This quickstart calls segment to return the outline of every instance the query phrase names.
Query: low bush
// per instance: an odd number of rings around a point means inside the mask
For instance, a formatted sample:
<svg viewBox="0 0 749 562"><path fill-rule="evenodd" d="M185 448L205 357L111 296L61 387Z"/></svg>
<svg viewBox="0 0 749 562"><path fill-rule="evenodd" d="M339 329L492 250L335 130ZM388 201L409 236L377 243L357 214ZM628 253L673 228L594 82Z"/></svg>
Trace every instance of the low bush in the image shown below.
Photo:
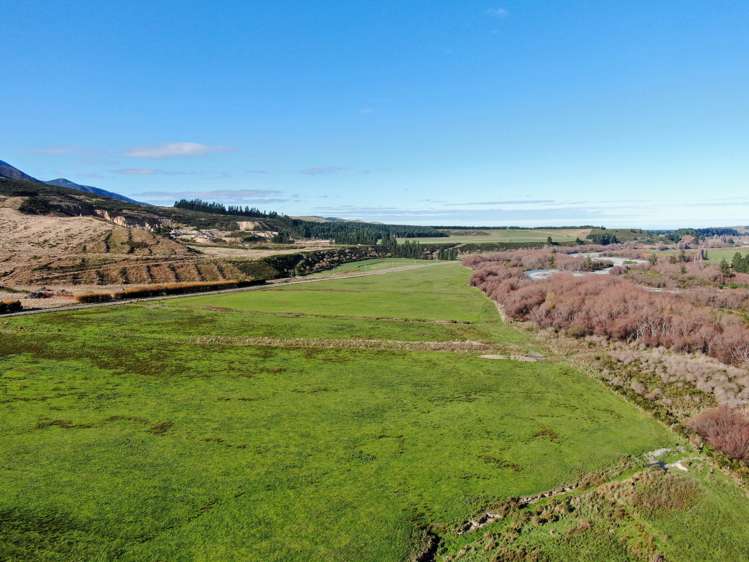
<svg viewBox="0 0 749 562"><path fill-rule="evenodd" d="M12 313L19 312L23 310L23 306L19 300L2 300L0 303L0 314L7 314Z"/></svg>
<svg viewBox="0 0 749 562"><path fill-rule="evenodd" d="M749 274L731 272L728 276L719 265L706 262L696 261L683 261L674 256L670 256L674 262L660 258L656 263L631 268L627 276L640 284L657 288L676 289L683 289L703 287L710 287L715 288L724 286L728 284L743 286L749 285Z"/></svg>
<svg viewBox="0 0 749 562"><path fill-rule="evenodd" d="M535 281L528 278L526 272L549 260L547 253L540 252L509 252L467 259L464 263L474 268L472 283L502 305L506 313L514 319L530 321L541 327L562 330L576 337L597 335L611 339L638 343L650 347L663 347L682 352L697 352L712 356L729 365L743 365L749 362L749 329L741 319L732 315L720 315L709 308L694 305L677 295L647 290L620 276L598 276L592 275L577 277L561 273L544 280Z"/></svg>
<svg viewBox="0 0 749 562"><path fill-rule="evenodd" d="M690 426L711 445L731 458L749 462L749 420L739 410L723 405L716 408L712 408L703 412L690 422Z"/></svg>
<svg viewBox="0 0 749 562"><path fill-rule="evenodd" d="M95 303L106 302L111 301L115 299L115 294L111 292L88 292L86 293L81 293L76 295L77 302L82 303Z"/></svg>
<svg viewBox="0 0 749 562"><path fill-rule="evenodd" d="M82 293L76 296L77 301L81 303L98 303L119 300L194 293L251 286L264 284L263 280L240 281L236 280L221 280L215 281L158 284L134 287L129 287L117 292L98 292Z"/></svg>

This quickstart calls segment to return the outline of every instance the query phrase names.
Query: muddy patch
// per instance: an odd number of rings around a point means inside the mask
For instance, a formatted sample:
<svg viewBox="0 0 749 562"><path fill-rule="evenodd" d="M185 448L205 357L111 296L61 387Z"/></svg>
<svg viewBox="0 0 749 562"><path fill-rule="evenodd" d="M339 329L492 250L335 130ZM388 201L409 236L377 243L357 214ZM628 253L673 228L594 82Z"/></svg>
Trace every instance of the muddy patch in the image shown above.
<svg viewBox="0 0 749 562"><path fill-rule="evenodd" d="M509 355L499 354L483 354L480 356L482 359L493 360L510 360L526 362L535 362L543 360L545 358L539 354L513 354Z"/></svg>
<svg viewBox="0 0 749 562"><path fill-rule="evenodd" d="M148 429L148 432L155 435L163 435L170 431L174 424L172 421L163 421L155 424Z"/></svg>
<svg viewBox="0 0 749 562"><path fill-rule="evenodd" d="M51 420L41 420L36 424L35 429L45 429L53 427L56 427L64 429L85 429L93 427L91 424L77 424L68 420L60 419L55 419Z"/></svg>

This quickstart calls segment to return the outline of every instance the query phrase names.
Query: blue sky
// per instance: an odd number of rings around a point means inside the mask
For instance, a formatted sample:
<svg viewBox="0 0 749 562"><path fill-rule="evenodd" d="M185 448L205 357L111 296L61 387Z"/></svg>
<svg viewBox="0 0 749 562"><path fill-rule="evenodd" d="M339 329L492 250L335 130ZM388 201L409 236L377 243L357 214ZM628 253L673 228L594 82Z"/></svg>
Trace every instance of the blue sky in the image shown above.
<svg viewBox="0 0 749 562"><path fill-rule="evenodd" d="M170 204L178 197L197 197L287 212L419 224L671 226L749 224L749 1L657 1L376 1L112 2L0 1L0 59L2 64L0 157L42 179L62 176L155 203Z"/></svg>

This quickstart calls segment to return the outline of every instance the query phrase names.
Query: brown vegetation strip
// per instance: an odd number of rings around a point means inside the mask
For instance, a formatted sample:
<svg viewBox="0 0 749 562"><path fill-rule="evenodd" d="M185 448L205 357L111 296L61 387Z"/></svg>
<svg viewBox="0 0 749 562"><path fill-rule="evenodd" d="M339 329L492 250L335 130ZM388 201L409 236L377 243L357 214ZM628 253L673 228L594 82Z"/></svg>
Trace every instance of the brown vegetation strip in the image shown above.
<svg viewBox="0 0 749 562"><path fill-rule="evenodd" d="M703 353L729 365L749 366L749 329L742 318L731 315L718 315L709 307L694 305L675 295L651 292L624 278L595 276L575 277L561 273L539 282L527 278L526 271L566 263L573 258L541 251L515 251L466 258L463 263L474 270L471 283L499 303L507 316L515 320L531 321L539 327L563 331L572 336L602 336L611 340L631 342L653 348L664 347L678 352Z"/></svg>
<svg viewBox="0 0 749 562"><path fill-rule="evenodd" d="M499 351L496 346L487 343L475 341L415 341L364 339L331 339L291 338L287 339L268 337L212 336L199 336L190 340L197 345L255 346L260 347L276 347L306 349L345 349L391 351L422 351L495 353ZM506 359L517 358L513 355L505 355Z"/></svg>
<svg viewBox="0 0 749 562"><path fill-rule="evenodd" d="M471 325L475 322L461 320L430 319L418 318L412 318L381 316L355 315L346 314L345 319L350 320L381 321L397 323L410 323L444 325ZM301 312L291 312L281 311L277 312L261 311L253 311L253 314L259 314L283 318L315 318L339 320L342 316L339 314L328 314ZM245 312L241 309L222 306L208 305L204 309L213 312L224 313Z"/></svg>

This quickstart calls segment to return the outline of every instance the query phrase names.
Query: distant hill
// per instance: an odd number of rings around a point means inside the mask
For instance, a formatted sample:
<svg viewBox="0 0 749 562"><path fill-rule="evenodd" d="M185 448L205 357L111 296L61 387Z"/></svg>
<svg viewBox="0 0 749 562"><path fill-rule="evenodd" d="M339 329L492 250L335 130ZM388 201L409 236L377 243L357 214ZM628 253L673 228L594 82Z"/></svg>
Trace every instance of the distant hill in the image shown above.
<svg viewBox="0 0 749 562"><path fill-rule="evenodd" d="M18 203L18 210L24 214L59 216L97 216L126 227L144 227L157 232L181 226L229 231L237 231L239 221L246 221L248 216L256 224L254 230L274 233L280 238L299 240L303 239L334 240L337 244L372 245L386 238L446 238L446 234L430 226L410 225L392 225L314 216L296 219L274 212L265 212L250 208L198 200L179 200L172 208L145 204L99 188L77 184L66 179L59 179L43 182L4 162L0 162L0 187L0 197L23 198Z"/></svg>
<svg viewBox="0 0 749 562"><path fill-rule="evenodd" d="M319 223L330 222L337 220L338 219L332 219L324 217L312 215L304 215L302 216L290 216L289 218L302 221Z"/></svg>
<svg viewBox="0 0 749 562"><path fill-rule="evenodd" d="M125 196L96 187L78 184L67 179L63 178L54 179L46 182L39 180L4 161L0 161L0 178L39 183L75 190L81 192L88 193L121 201L136 204L140 204L139 202Z"/></svg>
<svg viewBox="0 0 749 562"><path fill-rule="evenodd" d="M43 182L49 185L66 188L110 198L125 202L137 204L140 202L128 197L96 187L92 186L78 184L67 179L63 178L59 178Z"/></svg>
<svg viewBox="0 0 749 562"><path fill-rule="evenodd" d="M142 226L157 230L173 228L178 225L185 225L202 229L236 230L238 221L241 217L200 212L172 207L162 207L141 203L124 198L118 198L93 192L31 179L16 179L9 177L14 167L10 166L5 170L6 176L0 169L0 209L4 198L22 198L19 210L25 214L64 216L99 216L126 226ZM275 231L281 230L283 220L272 221L262 220L262 228Z"/></svg>
<svg viewBox="0 0 749 562"><path fill-rule="evenodd" d="M38 182L39 180L27 174L4 161L0 160L0 177L15 180L21 180L34 182Z"/></svg>

